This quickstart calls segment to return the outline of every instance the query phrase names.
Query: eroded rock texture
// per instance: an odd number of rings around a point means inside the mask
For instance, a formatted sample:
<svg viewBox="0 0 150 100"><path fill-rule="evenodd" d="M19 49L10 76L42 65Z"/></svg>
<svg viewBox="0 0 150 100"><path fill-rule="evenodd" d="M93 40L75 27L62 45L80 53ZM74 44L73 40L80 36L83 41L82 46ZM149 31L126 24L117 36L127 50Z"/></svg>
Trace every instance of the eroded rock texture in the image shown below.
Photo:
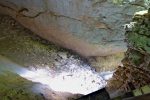
<svg viewBox="0 0 150 100"><path fill-rule="evenodd" d="M135 14L133 20L134 22L131 23L127 25L126 30L126 38L128 45L128 49L126 53L125 52L125 57L122 61L123 65L123 67L118 67L118 68L115 73L114 72L113 78L110 82L111 86L115 88L120 89L127 92L139 87L146 85L150 83L150 44L149 46L150 40L150 8L149 11L142 11ZM118 84L114 86L114 84Z"/></svg>
<svg viewBox="0 0 150 100"><path fill-rule="evenodd" d="M11 16L25 26L40 36L46 39L62 46L73 50L84 56L106 56L120 52L124 52L126 49L126 45L123 40L124 40L124 35L123 24L129 22L134 12L145 8L143 0L18 0L0 0L0 12Z"/></svg>

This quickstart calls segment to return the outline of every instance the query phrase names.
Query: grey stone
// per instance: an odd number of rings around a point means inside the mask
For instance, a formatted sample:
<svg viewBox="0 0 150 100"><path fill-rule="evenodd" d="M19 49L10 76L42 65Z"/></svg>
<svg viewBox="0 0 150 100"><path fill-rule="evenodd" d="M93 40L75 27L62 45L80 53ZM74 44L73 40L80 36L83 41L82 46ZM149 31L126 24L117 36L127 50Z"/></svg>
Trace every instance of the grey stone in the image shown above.
<svg viewBox="0 0 150 100"><path fill-rule="evenodd" d="M111 0L18 0L0 0L0 12L11 16L22 24L26 27L40 36L52 42L60 45L64 47L72 50L86 57L91 56L106 56L126 51L126 43L124 43L124 30L122 25L130 21L133 14L137 11L144 9L140 6L131 4L129 3L135 2L134 0L126 3L118 4L111 2Z"/></svg>

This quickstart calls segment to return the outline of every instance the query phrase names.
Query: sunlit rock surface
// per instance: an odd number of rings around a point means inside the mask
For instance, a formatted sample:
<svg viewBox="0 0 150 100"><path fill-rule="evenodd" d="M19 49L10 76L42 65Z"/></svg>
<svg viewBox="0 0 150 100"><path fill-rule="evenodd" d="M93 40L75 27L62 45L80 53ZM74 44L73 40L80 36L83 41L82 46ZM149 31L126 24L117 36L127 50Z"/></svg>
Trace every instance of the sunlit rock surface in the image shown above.
<svg viewBox="0 0 150 100"><path fill-rule="evenodd" d="M93 92L106 86L106 82L99 73L96 73L93 69L92 71L91 67L85 64L82 64L78 62L74 59L67 59L65 63L67 64L63 65L60 65L60 68L55 71L50 69L51 68L39 68L31 70L25 72L20 74L21 76L34 82L38 82L44 84L48 86L52 89L56 91L65 92L69 92L75 94L81 94L86 95ZM56 67L58 67L57 65Z"/></svg>
<svg viewBox="0 0 150 100"><path fill-rule="evenodd" d="M51 68L47 69L43 67L39 70L34 70L33 73L31 74L32 70L31 72L29 69L17 64L2 56L0 56L0 90L1 88L0 95L0 99L4 100L5 99L9 99L16 100L14 99L29 100L67 100L73 100L77 98L83 96L80 94L74 94L70 92L72 91L68 92L59 90L55 90L51 88L56 88L52 86L51 87L45 82L47 81L50 83L52 77L49 75L52 74L49 69ZM25 73L29 73L30 77L34 78L33 81L30 79L23 76L28 75ZM37 80L41 80L39 81L35 81L35 79ZM61 88L61 85L57 86ZM53 75L57 75L53 73ZM36 74L34 73L35 71L36 73ZM50 73L45 73L48 72ZM43 80L46 79L45 81ZM61 80L58 82L60 82ZM55 84L57 84L56 82ZM33 77L34 76L36 77Z"/></svg>
<svg viewBox="0 0 150 100"><path fill-rule="evenodd" d="M15 0L0 0L0 12L11 16L17 20L26 27L30 29L37 34L42 37L46 39L62 46L73 50L84 56L106 56L120 52L124 52L126 49L126 45L123 40L124 40L124 31L122 25L132 20L131 18L135 11L138 11L145 8L143 0L138 0L136 3L136 0L80 0L26 0L21 1Z"/></svg>

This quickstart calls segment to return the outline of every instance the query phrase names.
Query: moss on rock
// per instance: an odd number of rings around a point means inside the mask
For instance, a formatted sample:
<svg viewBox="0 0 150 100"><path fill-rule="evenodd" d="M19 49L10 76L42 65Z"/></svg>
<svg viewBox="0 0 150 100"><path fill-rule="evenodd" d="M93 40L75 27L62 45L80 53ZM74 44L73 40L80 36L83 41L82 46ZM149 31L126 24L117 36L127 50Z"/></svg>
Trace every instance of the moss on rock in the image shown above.
<svg viewBox="0 0 150 100"><path fill-rule="evenodd" d="M121 90L122 91L126 92L130 91L135 88L138 88L145 85L150 84L150 79L149 81L150 75L150 13L147 9L146 11L142 11L135 14L133 19L132 26L131 23L126 26L131 26L126 28L126 38L128 45L128 49L125 54L125 58L122 60L123 66L124 67L118 67L112 78L108 83L109 88L113 88L114 87ZM117 81L117 86L116 84Z"/></svg>
<svg viewBox="0 0 150 100"><path fill-rule="evenodd" d="M40 94L33 93L33 91L31 91L31 89L34 83L31 82L23 78L16 74L10 72L6 72L0 75L0 99L3 100L44 100L44 97Z"/></svg>
<svg viewBox="0 0 150 100"><path fill-rule="evenodd" d="M148 60L150 55L150 13L147 12L149 11L145 11L145 13L138 13L134 16L133 21L135 21L134 27L132 27L132 30L126 32L126 36L128 44L128 50L127 50L125 59L132 60L130 61L131 63L129 64L132 64L138 67L145 67L143 66L141 66L145 64L142 64L148 61ZM150 68L149 64L146 66L146 63L145 66L146 67L149 67ZM146 59L147 61L145 61L145 57L146 58L148 58L148 59Z"/></svg>

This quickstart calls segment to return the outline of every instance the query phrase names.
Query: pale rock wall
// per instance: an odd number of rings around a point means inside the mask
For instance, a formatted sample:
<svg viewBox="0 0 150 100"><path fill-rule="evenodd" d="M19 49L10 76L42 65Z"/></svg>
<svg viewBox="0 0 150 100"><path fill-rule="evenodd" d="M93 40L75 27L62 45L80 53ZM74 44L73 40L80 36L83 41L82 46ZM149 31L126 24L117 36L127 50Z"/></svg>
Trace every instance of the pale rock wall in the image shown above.
<svg viewBox="0 0 150 100"><path fill-rule="evenodd" d="M111 0L0 0L0 12L11 16L33 32L46 39L62 46L63 47L73 50L78 53L86 57L93 56L106 56L126 51L126 45L124 41L124 33L123 24L124 24L130 21L132 16L134 12L142 8L142 7L138 5L128 4L121 5L112 3ZM132 1L129 3L134 3L134 0Z"/></svg>

